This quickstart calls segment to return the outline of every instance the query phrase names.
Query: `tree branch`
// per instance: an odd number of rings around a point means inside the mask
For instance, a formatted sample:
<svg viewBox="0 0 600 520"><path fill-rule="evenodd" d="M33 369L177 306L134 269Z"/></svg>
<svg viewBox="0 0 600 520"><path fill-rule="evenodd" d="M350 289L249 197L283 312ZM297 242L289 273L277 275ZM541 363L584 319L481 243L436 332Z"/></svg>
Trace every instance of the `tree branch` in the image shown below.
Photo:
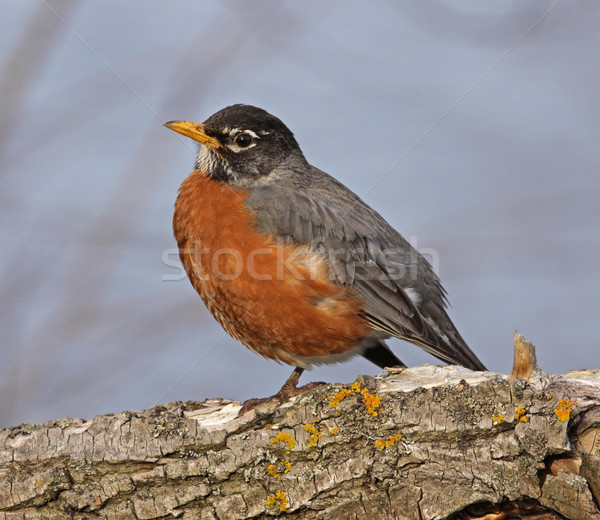
<svg viewBox="0 0 600 520"><path fill-rule="evenodd" d="M461 367L424 365L379 378L361 377L352 386L324 385L279 407L269 402L238 418L239 404L222 398L200 402L177 402L136 413L126 412L85 420L65 418L38 425L23 425L0 431L0 519L180 518L224 519L277 517L319 519L367 518L420 520L425 519L600 519L600 370L580 371L561 376L544 376L533 382L498 374L473 372Z"/></svg>

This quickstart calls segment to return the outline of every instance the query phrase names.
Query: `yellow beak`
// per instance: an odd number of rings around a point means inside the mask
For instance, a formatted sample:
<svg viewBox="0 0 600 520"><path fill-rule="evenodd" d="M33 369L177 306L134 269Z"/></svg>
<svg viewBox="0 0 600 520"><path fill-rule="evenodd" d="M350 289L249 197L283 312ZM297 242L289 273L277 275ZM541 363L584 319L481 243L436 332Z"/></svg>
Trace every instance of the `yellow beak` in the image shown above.
<svg viewBox="0 0 600 520"><path fill-rule="evenodd" d="M210 147L215 150L221 147L220 143L216 138L209 136L205 133L204 125L197 123L185 121L171 121L164 124L164 126L174 131L191 138Z"/></svg>

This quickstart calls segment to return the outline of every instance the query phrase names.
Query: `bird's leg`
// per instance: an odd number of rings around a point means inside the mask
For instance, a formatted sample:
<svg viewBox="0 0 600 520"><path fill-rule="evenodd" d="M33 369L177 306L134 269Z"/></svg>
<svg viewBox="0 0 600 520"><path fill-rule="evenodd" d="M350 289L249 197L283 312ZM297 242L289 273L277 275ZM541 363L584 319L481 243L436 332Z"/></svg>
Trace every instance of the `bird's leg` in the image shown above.
<svg viewBox="0 0 600 520"><path fill-rule="evenodd" d="M286 395L291 392L288 398L292 396L298 394L293 394L293 392L298 390L297 386L300 377L304 371L304 369L296 366L292 373L282 386L278 393L275 395Z"/></svg>
<svg viewBox="0 0 600 520"><path fill-rule="evenodd" d="M271 401L276 401L280 404L282 404L291 398L306 392L324 383L318 382L311 382L301 387L297 387L300 377L304 371L304 368L296 367L279 391L273 396L265 398L256 398L250 399L244 402L238 416L240 416L256 407L260 404Z"/></svg>

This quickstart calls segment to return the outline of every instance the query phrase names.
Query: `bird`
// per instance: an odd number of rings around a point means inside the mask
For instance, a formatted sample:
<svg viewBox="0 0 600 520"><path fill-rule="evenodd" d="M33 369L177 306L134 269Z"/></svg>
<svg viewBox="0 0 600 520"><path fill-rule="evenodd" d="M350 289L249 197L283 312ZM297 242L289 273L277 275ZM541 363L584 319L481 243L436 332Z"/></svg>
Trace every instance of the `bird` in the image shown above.
<svg viewBox="0 0 600 520"><path fill-rule="evenodd" d="M190 281L216 320L231 336L262 357L296 367L274 399L282 403L311 386L296 387L302 372L316 365L339 363L359 354L381 368L406 367L384 341L394 336L420 347L442 361L478 371L487 370L456 329L447 313L447 296L439 278L428 261L381 216L350 189L325 172L309 164L292 132L281 120L259 107L237 103L218 111L200 124L181 120L166 122L166 127L199 143L194 169L180 186L174 209L173 228L181 260ZM263 399L249 400L250 408Z"/></svg>

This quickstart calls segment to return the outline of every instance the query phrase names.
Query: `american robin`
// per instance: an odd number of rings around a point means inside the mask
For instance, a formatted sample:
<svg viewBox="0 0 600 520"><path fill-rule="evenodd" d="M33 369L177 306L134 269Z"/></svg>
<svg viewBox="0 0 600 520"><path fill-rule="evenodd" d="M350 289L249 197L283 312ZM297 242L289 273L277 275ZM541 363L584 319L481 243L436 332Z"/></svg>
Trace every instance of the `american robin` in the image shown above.
<svg viewBox="0 0 600 520"><path fill-rule="evenodd" d="M295 388L303 370L315 365L339 362L360 354L380 367L405 366L383 341L391 335L415 344L443 361L476 370L486 369L462 338L446 313L446 293L429 263L398 233L380 215L340 182L307 162L292 132L276 117L262 109L240 103L218 111L202 124L184 121L167 122L165 126L200 143L194 170L182 184L175 204L174 231L183 264L191 282L212 314L230 335L261 356L297 367L276 396L281 402L301 389Z"/></svg>

